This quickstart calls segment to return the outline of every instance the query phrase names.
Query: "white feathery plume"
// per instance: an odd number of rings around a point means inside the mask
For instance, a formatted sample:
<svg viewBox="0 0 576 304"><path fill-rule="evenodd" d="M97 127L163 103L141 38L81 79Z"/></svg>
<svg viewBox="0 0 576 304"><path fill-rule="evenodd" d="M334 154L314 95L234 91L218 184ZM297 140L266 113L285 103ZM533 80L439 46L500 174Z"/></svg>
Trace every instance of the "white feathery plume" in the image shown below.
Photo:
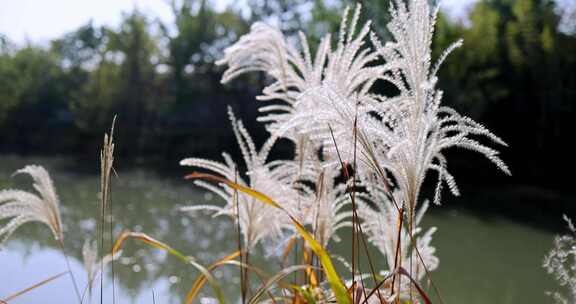
<svg viewBox="0 0 576 304"><path fill-rule="evenodd" d="M328 127L329 123L340 133L350 137L357 101L362 100L358 95L365 95L373 83L383 71L381 66L369 66L379 55L366 47L366 38L369 32L370 22L364 24L358 33L356 27L360 13L360 4L352 17L349 21L347 8L342 20L338 43L335 49L331 49L331 35L326 35L321 41L313 61L305 34L299 33L302 51L292 46L278 29L262 23L255 23L249 33L242 37L237 43L225 50L225 56L217 64L228 64L229 68L225 72L222 81L226 82L243 73L254 71L263 71L273 79L273 83L265 88L262 95L257 99L283 101L283 105L275 104L259 108L268 115L260 117L259 121L267 122L269 131L278 136L288 137L296 141L294 133L310 133L328 142L330 138Z"/></svg>
<svg viewBox="0 0 576 304"><path fill-rule="evenodd" d="M206 169L227 179L265 194L273 199L288 210L292 202L297 200L297 192L291 186L289 181L284 181L283 173L266 164L269 152L277 138L271 136L257 152L254 142L241 122L237 120L229 108L230 119L247 168L248 182L241 178L238 173L238 167L227 153L223 153L225 164L198 158L190 158L184 159L179 163L184 166L191 166ZM242 193L238 193L237 199L239 213L240 225L244 239L248 247L252 248L263 238L277 239L281 236L284 229L292 229L292 225L288 217L281 211L256 200L252 197ZM235 190L225 185L216 186L197 179L195 183L223 198L226 202L224 206L210 205L198 205L181 208L184 211L191 211L202 210L215 211L214 216L227 215L236 219Z"/></svg>
<svg viewBox="0 0 576 304"><path fill-rule="evenodd" d="M267 164L277 175L278 179L284 181L285 184L291 184L293 189L297 191L297 196L294 200L285 202L287 208L294 217L302 224L308 224L321 244L325 247L330 240L339 241L337 230L344 227L351 227L351 221L352 213L349 208L351 202L345 184L336 183L339 173L335 166L324 167L315 148L306 136L299 136L295 150L296 154L293 160L279 160L273 161Z"/></svg>
<svg viewBox="0 0 576 304"><path fill-rule="evenodd" d="M503 141L481 125L449 108L441 106L442 91L435 89L437 79L436 74L441 63L451 51L461 45L461 41L456 42L444 52L433 68L431 62L431 46L437 14L425 0L406 1L394 0L390 9L392 19L388 25L388 29L394 40L383 45L372 34L372 41L387 66L387 70L383 78L397 88L400 93L393 97L378 96L380 102L373 107L380 117L381 127L373 127L365 131L376 141L372 145L388 147L375 153L378 160L394 177L403 194L402 201L409 205L409 215L412 219L421 186L429 169L437 172L438 178L434 202L439 204L442 185L446 183L453 194L459 194L454 178L447 170L447 162L441 151L451 147L459 147L478 152L484 155L506 174L511 173L500 158L497 151L479 142L474 138L483 136L498 144L506 145Z"/></svg>
<svg viewBox="0 0 576 304"><path fill-rule="evenodd" d="M565 214L563 217L567 223L569 230L568 234L556 237L554 241L554 246L546 256L544 259L543 266L548 273L553 275L560 285L566 287L569 294L565 295L559 292L547 292L555 301L556 303L563 304L576 303L576 228L570 219Z"/></svg>
<svg viewBox="0 0 576 304"><path fill-rule="evenodd" d="M101 269L105 268L109 263L121 256L122 252L121 250L116 252L113 257L110 253L101 258L103 259L98 259L98 251L97 242L86 239L82 248L83 264L87 275L88 283L86 288L88 292L88 299L91 299L92 290L94 281L97 275L99 275Z"/></svg>
<svg viewBox="0 0 576 304"><path fill-rule="evenodd" d="M391 274L394 270L396 265L395 260L396 256L397 236L397 230L399 223L398 213L395 205L390 201L385 193L382 189L371 189L369 196L364 196L359 202L358 215L362 222L363 230L368 240L385 256L388 268L384 275ZM410 241L409 230L403 225L401 229L400 236L402 240L399 253L399 264L406 268L412 263L411 269L412 269L411 275L416 281L420 281L426 276L426 270L431 271L435 270L439 264L439 259L435 255L435 248L430 245L433 235L436 230L435 226L424 232L422 228L418 227L428 207L428 203L426 201L420 208L417 213L412 231L412 236L416 243L416 246L420 255L414 250ZM409 280L402 281L400 299L409 299L410 295ZM371 201L374 208L368 206L366 201ZM425 263L426 269L423 267L420 256ZM386 294L390 294L388 289Z"/></svg>
<svg viewBox="0 0 576 304"><path fill-rule="evenodd" d="M316 57L313 63L307 41L303 34L300 34L301 40L304 50L304 55L289 44L284 36L277 28L263 23L258 22L253 24L249 33L241 37L237 43L225 50L224 58L218 61L219 65L225 64L229 66L222 78L222 82L227 82L244 73L255 71L263 71L275 81L265 88L262 95L257 98L263 100L275 100L282 101L282 104L274 104L260 108L261 113L269 113L259 119L268 123L268 130L276 130L293 112L293 105L300 94L309 88L320 85L322 70L325 64L329 50L329 38L322 40Z"/></svg>
<svg viewBox="0 0 576 304"><path fill-rule="evenodd" d="M314 197L313 195L314 200L309 202L312 211L306 222L311 225L315 234L315 238L319 241L321 245L325 248L330 240L340 241L340 239L336 233L340 229L344 227L351 227L352 212L350 209L351 202L347 192L347 188L345 184L335 184L336 173L335 170L323 170L319 175L316 184L316 189Z"/></svg>
<svg viewBox="0 0 576 304"><path fill-rule="evenodd" d="M59 201L51 178L49 174L43 167L36 165L29 165L15 172L14 174L27 174L31 176L33 180L33 186L37 193L11 189L0 191L0 220L11 219L0 228L0 245L7 240L16 229L27 222L40 222L45 224L50 228L55 239L60 241L64 240L59 208Z"/></svg>
<svg viewBox="0 0 576 304"><path fill-rule="evenodd" d="M329 54L327 64L323 72L323 77L321 85L313 87L302 93L294 105L295 113L285 125L280 134L292 129L298 130L322 145L332 163L336 163L337 157L332 137L338 138L338 145L341 156L347 161L352 159L356 147L354 137L354 129L363 130L364 121L369 117L368 109L373 100L369 92L374 83L385 70L383 66L375 64L379 56L367 43L367 37L370 31L370 22L366 22L357 32L357 24L360 14L361 5L357 5L354 13L351 19L348 18L349 9L345 10L341 23L337 47Z"/></svg>
<svg viewBox="0 0 576 304"><path fill-rule="evenodd" d="M264 71L274 80L258 99L284 101L284 105L263 106L260 110L271 113L259 119L270 123L267 128L274 134L297 140L296 134L304 134L325 151L328 163L336 163L332 136L337 139L340 154L345 161L350 161L356 149L359 162L358 173L365 177L376 173L382 180L390 173L404 194L401 201L409 206L409 216L413 217L421 186L430 169L439 175L433 202L439 205L441 190L445 184L454 195L460 194L454 179L447 169L447 161L442 153L446 148L459 147L481 153L506 173L510 173L497 151L477 141L477 137L486 137L497 144L506 145L503 141L481 125L449 108L441 106L442 92L434 88L437 81L436 73L447 55L463 43L458 41L449 47L432 66L431 47L437 12L424 0L405 1L393 0L390 10L392 18L388 28L394 40L383 45L372 33L371 38L373 48L366 45L370 22L366 23L358 32L356 27L359 17L360 5L356 9L352 17L348 19L348 9L344 12L337 46L332 50L329 34L323 39L313 61L304 35L300 34L303 51L299 51L289 43L278 29L261 23L256 23L250 32L226 50L224 58L218 63L230 65L223 78L223 83L249 71ZM370 93L372 86L378 79L395 86L399 92L395 97ZM354 134L356 128L357 142Z"/></svg>

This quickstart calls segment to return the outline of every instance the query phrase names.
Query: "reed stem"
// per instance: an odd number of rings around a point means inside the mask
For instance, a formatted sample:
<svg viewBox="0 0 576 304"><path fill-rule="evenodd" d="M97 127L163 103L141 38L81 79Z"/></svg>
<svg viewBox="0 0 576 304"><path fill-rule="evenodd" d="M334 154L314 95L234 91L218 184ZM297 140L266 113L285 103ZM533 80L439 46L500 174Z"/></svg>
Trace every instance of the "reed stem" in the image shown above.
<svg viewBox="0 0 576 304"><path fill-rule="evenodd" d="M71 268L70 264L69 259L66 253L64 243L62 239L58 239L58 244L60 245L61 251L65 260L67 269L74 287L74 290L80 304L82 303L82 298L81 298L77 282Z"/></svg>

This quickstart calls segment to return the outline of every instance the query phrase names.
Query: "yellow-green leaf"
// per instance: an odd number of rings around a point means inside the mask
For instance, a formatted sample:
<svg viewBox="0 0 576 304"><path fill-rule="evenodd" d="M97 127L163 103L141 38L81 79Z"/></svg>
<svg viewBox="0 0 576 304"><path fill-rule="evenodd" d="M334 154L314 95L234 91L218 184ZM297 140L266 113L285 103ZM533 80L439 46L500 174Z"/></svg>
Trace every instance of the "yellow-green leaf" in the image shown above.
<svg viewBox="0 0 576 304"><path fill-rule="evenodd" d="M202 274L209 283L213 289L216 297L220 304L225 304L223 293L219 285L212 275L205 267L194 261L194 259L179 252L168 245L153 238L143 233L125 231L121 235L115 243L113 247L112 254L116 253L122 246L126 239L133 238L141 241L151 246L156 248L161 249L178 258L187 264L191 265L201 272Z"/></svg>
<svg viewBox="0 0 576 304"><path fill-rule="evenodd" d="M193 284L191 289L186 297L185 303L191 304L207 280L206 277L202 273L196 280ZM225 257L214 263L207 268L208 271L212 271L216 268L227 263L224 263L234 259L240 255L240 251L237 251Z"/></svg>
<svg viewBox="0 0 576 304"><path fill-rule="evenodd" d="M284 210L282 207L269 197L262 193L247 187L238 184L221 177L210 174L198 173L196 172L189 175L185 176L185 179L203 179L226 184L227 185L232 188L249 195L261 201L274 207L279 209Z"/></svg>
<svg viewBox="0 0 576 304"><path fill-rule="evenodd" d="M311 266L305 265L296 265L294 266L286 267L277 273L266 282L259 290L255 292L254 296L250 299L249 304L254 304L258 303L259 298L266 292L274 285L290 274L297 271L304 271Z"/></svg>

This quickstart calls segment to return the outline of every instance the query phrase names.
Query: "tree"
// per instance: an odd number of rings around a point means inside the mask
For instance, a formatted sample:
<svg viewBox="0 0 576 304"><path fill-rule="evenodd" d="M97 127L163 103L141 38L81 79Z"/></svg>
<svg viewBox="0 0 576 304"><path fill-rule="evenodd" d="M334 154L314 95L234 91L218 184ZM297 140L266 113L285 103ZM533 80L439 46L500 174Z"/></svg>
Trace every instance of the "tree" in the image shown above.
<svg viewBox="0 0 576 304"><path fill-rule="evenodd" d="M576 38L560 30L559 4L548 0L491 0L478 2L473 8L469 17L469 26L452 22L441 17L435 42L437 51L458 37L463 37L466 48L457 51L441 71L442 86L446 88L446 99L457 108L472 113L473 119L483 115L486 121L493 122L500 133L516 151L524 151L515 157L512 166L518 168L518 175L529 179L542 174L542 170L534 165L534 159L563 159L559 155L566 153L562 146L562 139L568 136L574 109L576 78L573 68L576 60ZM509 124L510 117L514 117L514 124ZM554 167L549 164L543 171Z"/></svg>
<svg viewBox="0 0 576 304"><path fill-rule="evenodd" d="M198 92L209 92L215 90L219 85L217 71L214 67L214 61L221 56L222 48L248 29L246 23L231 8L221 12L216 12L209 5L206 0L197 1L189 0L184 0L180 2L174 1L170 2L175 21L173 34L169 29L170 25L160 24L163 35L167 40L167 54L166 63L169 67L170 78L166 85L174 96L176 103L190 102Z"/></svg>

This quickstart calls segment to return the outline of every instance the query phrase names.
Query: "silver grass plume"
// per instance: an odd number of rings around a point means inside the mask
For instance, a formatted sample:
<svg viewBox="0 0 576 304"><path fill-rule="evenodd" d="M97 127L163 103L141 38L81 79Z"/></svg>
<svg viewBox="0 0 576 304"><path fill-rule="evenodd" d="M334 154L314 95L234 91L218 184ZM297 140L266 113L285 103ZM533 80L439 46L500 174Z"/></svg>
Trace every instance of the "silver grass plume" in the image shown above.
<svg viewBox="0 0 576 304"><path fill-rule="evenodd" d="M431 46L438 8L433 9L426 0L405 1L401 0L393 0L390 10L392 19L388 25L388 29L394 39L383 45L373 34L371 39L387 68L382 78L396 87L400 93L393 97L377 96L380 101L373 110L381 117L381 127L367 130L370 137L376 139L372 147L388 147L374 153L385 168L393 175L404 195L402 201L409 206L409 217L413 218L421 187L428 170L434 171L439 175L435 193L434 202L439 205L442 185L446 183L453 194L458 196L459 192L454 179L447 169L447 161L442 152L449 147L458 147L478 152L484 155L506 174L511 172L500 158L497 151L477 141L477 137L485 137L497 144L506 145L504 141L470 118L461 115L452 109L441 105L442 91L435 88L437 81L437 72L443 61L450 52L461 45L463 41L458 41L448 48L433 65L431 57Z"/></svg>
<svg viewBox="0 0 576 304"><path fill-rule="evenodd" d="M394 40L383 45L373 33L368 40L370 22L357 31L360 5L350 20L346 9L343 18L336 48L332 49L329 34L323 39L313 61L304 35L300 34L302 50L294 48L276 28L257 22L250 32L225 51L225 56L218 64L229 64L222 80L226 82L243 73L254 71L264 71L273 79L273 83L264 89L261 100L282 100L284 104L261 107L261 111L269 113L259 119L268 123L268 129L277 136L285 136L295 141L295 133L305 134L328 153L327 159L335 163L334 148L328 126L332 128L344 160L350 162L354 150L358 148L359 162L358 173L364 177L376 174L383 182L390 173L404 194L401 201L411 206L408 214L412 217L423 181L429 170L436 171L438 178L434 200L437 205L441 200L440 193L445 184L454 195L460 194L454 179L447 169L447 161L442 152L449 147L458 147L482 153L506 173L510 173L497 151L479 142L477 137L486 137L497 144L506 145L503 141L481 125L449 108L441 105L442 91L435 89L437 71L448 54L463 43L459 41L448 48L433 65L431 57L431 46L437 10L431 8L426 0L403 1L393 0L390 11L392 18L388 28ZM371 87L377 81L384 81L396 87L400 94L390 97L372 93ZM353 129L357 131L359 145L355 145ZM372 41L372 46L367 45L367 40Z"/></svg>
<svg viewBox="0 0 576 304"><path fill-rule="evenodd" d="M347 188L345 184L335 184L336 175L335 170L328 170L331 168L327 168L319 174L315 192L314 199L311 203L311 215L306 222L310 224L313 229L316 238L324 248L330 240L340 241L340 239L336 233L340 229L346 227L352 227L352 212L350 209L351 202L348 193L346 193Z"/></svg>
<svg viewBox="0 0 576 304"><path fill-rule="evenodd" d="M101 184L101 191L100 193L102 213L106 209L108 201L109 189L110 178L110 174L113 168L114 155L114 144L113 139L116 116L113 119L112 126L109 134L104 134L103 147L100 154ZM104 216L104 214L101 215Z"/></svg>
<svg viewBox="0 0 576 304"><path fill-rule="evenodd" d="M226 83L240 75L248 72L257 71L264 72L273 79L273 83L263 89L263 94L257 99L266 101L274 100L283 102L261 107L260 111L266 114L258 120L268 123L268 130L272 131L276 130L286 122L294 111L294 105L299 95L310 88L320 85L322 76L322 71L326 61L329 50L329 39L321 42L318 53L313 63L311 58L307 40L301 32L300 36L304 49L304 55L298 50L289 44L283 34L277 28L258 22L253 24L249 33L241 37L237 43L225 50L224 58L216 62L220 65L226 64L230 67L223 73L222 82Z"/></svg>
<svg viewBox="0 0 576 304"><path fill-rule="evenodd" d="M198 158L186 158L181 161L180 165L206 169L227 179L266 194L288 210L289 202L297 200L297 193L290 185L290 181L285 181L283 172L265 163L270 151L277 138L271 136L258 151L254 142L242 122L237 120L229 107L230 120L247 168L248 180L244 180L238 173L238 166L227 153L223 153L224 163ZM292 229L292 225L288 217L281 211L271 206L266 205L243 193L238 193L237 200L241 231L248 248L252 248L263 238L275 240L282 236L283 230ZM198 205L183 207L182 211L190 211L205 210L215 212L213 216L226 215L236 219L235 190L223 184L218 186L196 179L195 184L208 190L220 197L226 202L224 206L212 205Z"/></svg>
<svg viewBox="0 0 576 304"><path fill-rule="evenodd" d="M395 269L395 263L397 240L397 229L399 225L399 219L396 207L388 198L388 197L382 189L371 189L369 196L360 196L360 206L358 209L358 215L362 220L362 226L367 238L385 257L388 269L384 270L383 276L392 273ZM411 275L416 281L420 281L426 276L426 269L431 272L439 267L439 259L435 255L435 248L430 245L434 233L437 229L433 227L425 231L419 227L419 225L426 212L429 205L428 202L424 202L417 212L415 217L414 226L411 232L403 225L400 232L402 240L398 265L405 265L402 267L407 267L412 263L411 269L412 269ZM404 280L400 288L401 292L398 296L403 300L410 300L410 281ZM416 246L421 257L425 264L425 268L418 256L418 253L414 250L410 241L409 233L412 233L412 238L416 241ZM374 208L367 205L367 201L372 201ZM387 290L385 294L389 294L391 290ZM395 195L400 195L396 191Z"/></svg>
<svg viewBox="0 0 576 304"><path fill-rule="evenodd" d="M352 212L348 209L351 202L348 194L346 185L336 182L340 172L335 166L325 166L319 157L317 149L306 136L299 136L295 146L295 157L290 160L275 160L267 164L273 171L278 173L279 180L291 184L293 189L297 191L297 198L292 201L286 201L286 207L295 218L303 224L308 224L314 232L317 239L325 247L330 240L340 241L336 233L340 228L351 226Z"/></svg>
<svg viewBox="0 0 576 304"><path fill-rule="evenodd" d="M19 170L13 174L27 174L31 176L33 180L33 186L36 192L29 192L21 190L8 189L0 191L0 220L11 219L0 228L0 245L2 245L18 227L28 222L40 222L45 224L50 228L55 239L59 241L63 241L63 233L59 207L59 200L54 187L53 182L48 172L42 166L34 165L29 165Z"/></svg>
<svg viewBox="0 0 576 304"><path fill-rule="evenodd" d="M86 289L83 294L83 298L87 289L88 293L88 299L91 299L93 285L95 278L101 273L99 268L102 264L103 269L111 262L121 256L122 252L121 250L114 254L114 257L110 254L105 255L100 260L98 257L98 251L97 242L86 239L82 248L83 263L86 273L88 281Z"/></svg>
<svg viewBox="0 0 576 304"><path fill-rule="evenodd" d="M336 48L332 50L331 35L327 35L322 39L313 58L306 38L303 33L299 33L300 49L288 43L288 39L276 28L259 22L253 25L250 32L242 37L237 43L226 49L224 58L217 63L229 65L221 81L227 82L241 74L254 71L262 71L272 78L273 82L263 90L263 94L257 99L267 101L274 100L282 103L260 107L260 111L266 114L257 120L267 123L268 130L274 134L295 140L295 133L309 133L316 137L320 136L326 143L330 140L328 125L340 122L335 128L340 136L340 131L348 137L354 117L347 114L356 107L357 95L366 93L373 82L382 71L380 67L368 65L378 58L378 54L364 47L369 30L370 22L365 24L357 34L356 27L359 18L360 6L358 6L352 18L348 18L348 8L342 21L339 39Z"/></svg>
<svg viewBox="0 0 576 304"><path fill-rule="evenodd" d="M554 241L554 246L546 256L544 259L543 266L548 273L553 275L556 280L558 281L559 285L565 287L568 292L566 295L559 292L548 292L547 294L551 296L557 304L567 304L576 303L576 228L570 219L565 214L563 217L567 223L569 230L568 234L556 237Z"/></svg>

